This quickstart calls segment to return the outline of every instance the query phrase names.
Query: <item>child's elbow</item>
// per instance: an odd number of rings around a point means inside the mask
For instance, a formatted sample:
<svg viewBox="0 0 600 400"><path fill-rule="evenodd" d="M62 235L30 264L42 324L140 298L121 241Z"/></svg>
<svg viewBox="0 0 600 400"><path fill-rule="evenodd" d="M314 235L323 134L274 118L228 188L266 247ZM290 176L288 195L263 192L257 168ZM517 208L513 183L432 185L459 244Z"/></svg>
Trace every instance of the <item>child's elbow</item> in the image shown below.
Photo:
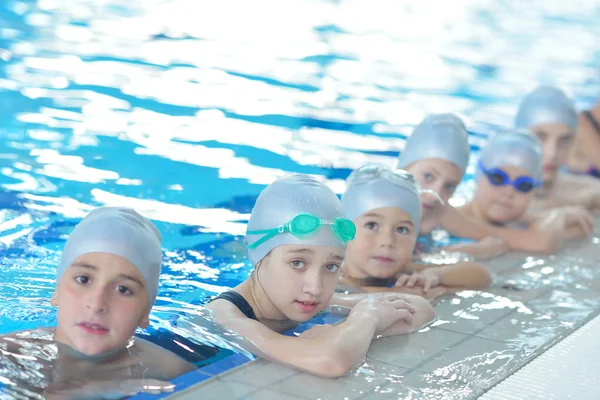
<svg viewBox="0 0 600 400"><path fill-rule="evenodd" d="M558 244L557 241L553 240L550 238L543 238L543 239L533 245L535 246L530 250L540 254L551 254L555 252L558 248Z"/></svg>
<svg viewBox="0 0 600 400"><path fill-rule="evenodd" d="M491 285L493 280L492 274L488 268L481 264L473 263L471 266L472 269L477 272L476 274L477 278L475 283L476 289L480 289L485 288Z"/></svg>
<svg viewBox="0 0 600 400"><path fill-rule="evenodd" d="M345 353L338 349L331 349L327 357L323 357L319 363L313 366L310 372L319 376L329 378L339 378L347 375L349 372L357 366L352 364Z"/></svg>
<svg viewBox="0 0 600 400"><path fill-rule="evenodd" d="M485 269L482 271L481 278L481 288L486 288L490 286L492 284L493 280L492 274L491 274L489 270Z"/></svg>

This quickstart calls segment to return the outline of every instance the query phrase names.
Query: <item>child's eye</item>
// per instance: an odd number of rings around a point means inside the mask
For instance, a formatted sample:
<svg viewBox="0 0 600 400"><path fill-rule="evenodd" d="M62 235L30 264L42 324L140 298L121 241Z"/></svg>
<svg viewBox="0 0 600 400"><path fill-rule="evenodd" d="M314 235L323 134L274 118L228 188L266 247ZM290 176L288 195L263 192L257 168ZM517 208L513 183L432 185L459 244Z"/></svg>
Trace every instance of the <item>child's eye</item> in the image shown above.
<svg viewBox="0 0 600 400"><path fill-rule="evenodd" d="M446 190L451 191L449 192L453 192L456 188L456 184L446 184L445 186Z"/></svg>
<svg viewBox="0 0 600 400"><path fill-rule="evenodd" d="M130 289L124 286L120 285L119 284L116 288L116 289L120 294L127 295L132 295L133 293Z"/></svg>
<svg viewBox="0 0 600 400"><path fill-rule="evenodd" d="M88 277L84 275L79 275L74 278L77 283L81 284L85 284L89 282L89 277Z"/></svg>
<svg viewBox="0 0 600 400"><path fill-rule="evenodd" d="M410 229L408 227L402 226L397 228L397 232L404 235L404 234L408 234L410 233Z"/></svg>
<svg viewBox="0 0 600 400"><path fill-rule="evenodd" d="M423 178L426 182L430 182L434 180L434 175L432 173L426 172L424 173L423 174Z"/></svg>
<svg viewBox="0 0 600 400"><path fill-rule="evenodd" d="M304 267L305 265L306 264L302 261L298 260L294 260L290 262L290 265L295 269L300 269Z"/></svg>
<svg viewBox="0 0 600 400"><path fill-rule="evenodd" d="M337 264L330 264L326 266L325 265L325 270L329 272L337 272L339 270L340 266Z"/></svg>
<svg viewBox="0 0 600 400"><path fill-rule="evenodd" d="M364 225L366 229L370 230L374 230L377 229L378 225L376 222L371 222L373 221L369 222L368 222Z"/></svg>
<svg viewBox="0 0 600 400"><path fill-rule="evenodd" d="M560 145L567 145L571 143L572 139L572 137L564 137L560 139Z"/></svg>

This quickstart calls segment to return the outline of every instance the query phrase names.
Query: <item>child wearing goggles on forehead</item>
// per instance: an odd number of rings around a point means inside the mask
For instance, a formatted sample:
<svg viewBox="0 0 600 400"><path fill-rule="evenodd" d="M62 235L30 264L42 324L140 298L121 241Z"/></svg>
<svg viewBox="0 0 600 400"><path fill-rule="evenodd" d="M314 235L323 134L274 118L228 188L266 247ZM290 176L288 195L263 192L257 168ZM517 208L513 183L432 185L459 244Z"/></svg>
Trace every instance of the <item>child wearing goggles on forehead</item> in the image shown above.
<svg viewBox="0 0 600 400"><path fill-rule="evenodd" d="M347 181L347 188L342 197L342 203L347 216L355 222L357 231L355 239L348 244L343 274L343 284L357 286L367 292L400 292L417 294L430 298L434 298L446 292L464 289L476 289L488 286L491 281L491 275L485 267L476 263L462 262L451 265L429 265L417 263L411 261L417 238L422 216L422 210L419 189L414 177L404 170L392 170L386 166L378 164L368 164L352 172Z"/></svg>
<svg viewBox="0 0 600 400"><path fill-rule="evenodd" d="M477 218L495 226L503 226L510 223L527 226L531 224L545 225L555 223L567 228L567 238L584 236L581 224L586 229L591 230L592 219L585 210L581 209L579 214L571 209L535 215L527 212L534 194L534 190L542 185L542 149L540 141L533 135L525 131L510 131L495 135L489 141L486 147L481 151L476 178L476 188L472 200L459 210L469 216Z"/></svg>
<svg viewBox="0 0 600 400"><path fill-rule="evenodd" d="M295 175L276 181L265 188L258 198L249 221L246 236L248 254L255 267L250 278L232 290L221 294L206 306L214 312L215 320L232 330L246 340L241 344L258 356L321 376L336 377L344 375L363 360L373 338L410 332L418 329L434 318L434 311L423 297L397 294L351 295L336 295L335 290L340 275L347 243L355 237L355 225L345 218L340 201L328 187L305 175ZM309 320L326 307L336 305L352 308L346 320L336 325L316 325L297 337L286 336L281 333Z"/></svg>
<svg viewBox="0 0 600 400"><path fill-rule="evenodd" d="M427 117L416 127L409 138L403 151L399 154L396 166L413 174L423 189L429 189L437 193L444 203L439 202L434 196L426 193L421 194L423 214L420 230L421 235L428 235L436 228L442 228L453 236L478 240L474 243L449 246L445 249L466 252L482 258L487 258L499 255L509 250L548 253L555 251L563 238L564 227L558 222L541 226L533 225L528 229L516 229L504 226L493 225L458 210L447 202L464 176L469 160L469 150L468 135L464 123L454 114L435 114Z"/></svg>

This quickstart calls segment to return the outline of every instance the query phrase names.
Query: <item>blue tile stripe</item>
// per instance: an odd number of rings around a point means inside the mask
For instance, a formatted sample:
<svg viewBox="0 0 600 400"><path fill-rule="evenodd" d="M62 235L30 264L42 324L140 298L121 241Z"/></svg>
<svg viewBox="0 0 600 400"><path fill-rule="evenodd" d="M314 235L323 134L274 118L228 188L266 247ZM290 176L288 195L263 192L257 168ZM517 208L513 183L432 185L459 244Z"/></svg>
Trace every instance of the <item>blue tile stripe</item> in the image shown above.
<svg viewBox="0 0 600 400"><path fill-rule="evenodd" d="M153 394L143 393L130 397L131 400L150 400L161 399L186 389L194 385L252 361L251 359L241 354L235 353L216 362L187 373L170 381L175 385L176 391L169 393ZM308 321L298 326L283 333L285 336L295 336L311 328L312 326L320 324L334 324L339 322L346 317L343 315L332 313L323 313Z"/></svg>

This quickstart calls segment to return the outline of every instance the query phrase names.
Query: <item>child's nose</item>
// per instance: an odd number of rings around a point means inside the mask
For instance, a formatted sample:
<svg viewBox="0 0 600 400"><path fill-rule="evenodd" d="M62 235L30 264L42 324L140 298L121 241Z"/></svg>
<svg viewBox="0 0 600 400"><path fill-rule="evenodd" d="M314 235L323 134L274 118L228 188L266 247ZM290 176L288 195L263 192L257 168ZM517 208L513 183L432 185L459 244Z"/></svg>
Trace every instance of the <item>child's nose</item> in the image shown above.
<svg viewBox="0 0 600 400"><path fill-rule="evenodd" d="M307 271L305 275L304 287L304 291L312 296L317 297L322 293L323 289L323 278L321 274L317 269L318 268L313 268L313 271Z"/></svg>
<svg viewBox="0 0 600 400"><path fill-rule="evenodd" d="M383 247L392 247L394 243L394 236L392 231L384 231L379 233L378 241L380 246Z"/></svg>
<svg viewBox="0 0 600 400"><path fill-rule="evenodd" d="M87 307L96 313L101 313L106 312L108 307L106 290L102 288L95 289L91 289L89 294L87 298L86 303Z"/></svg>

